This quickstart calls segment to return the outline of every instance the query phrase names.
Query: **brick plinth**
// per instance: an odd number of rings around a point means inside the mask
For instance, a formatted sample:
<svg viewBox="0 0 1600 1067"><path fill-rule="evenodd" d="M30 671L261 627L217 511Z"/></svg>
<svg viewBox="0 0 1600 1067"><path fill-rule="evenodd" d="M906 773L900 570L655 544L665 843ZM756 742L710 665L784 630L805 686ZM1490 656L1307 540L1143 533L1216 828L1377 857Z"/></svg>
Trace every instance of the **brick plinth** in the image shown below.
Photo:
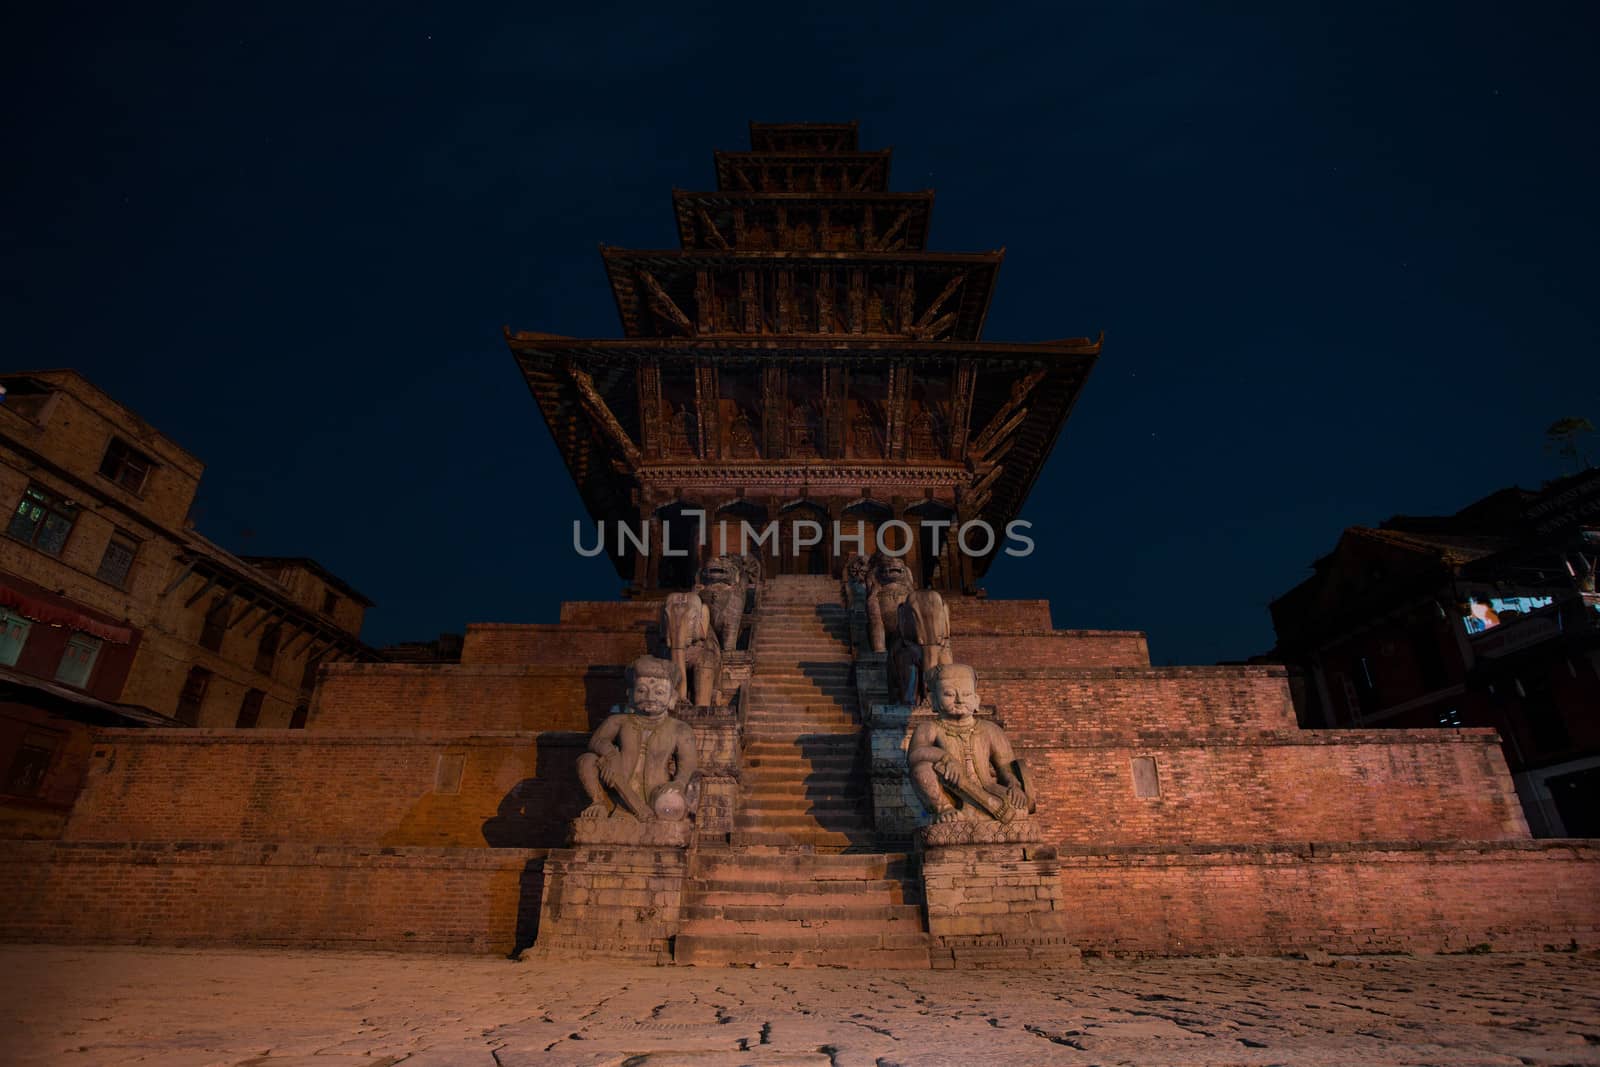
<svg viewBox="0 0 1600 1067"><path fill-rule="evenodd" d="M1342 953L1387 952L1517 951L1600 945L1600 848L1593 841L1534 841L1203 847L1181 850L1166 848L1060 848L1058 864L1067 934L1083 950L1157 955L1272 954L1314 949Z"/></svg>
<svg viewBox="0 0 1600 1067"><path fill-rule="evenodd" d="M687 870L687 849L620 846L583 846L551 852L545 866L545 877L537 940L532 953L539 958L618 958L660 963L671 963L671 942L681 923L683 886Z"/></svg>
<svg viewBox="0 0 1600 1067"><path fill-rule="evenodd" d="M934 968L1059 966L1075 964L1080 958L1080 950L1072 941L1065 896L1053 846L1008 844L1004 845L954 845L927 849L922 858L922 875Z"/></svg>
<svg viewBox="0 0 1600 1067"><path fill-rule="evenodd" d="M0 940L20 941L312 947L505 954L531 941L538 910L544 850L524 849L373 848L301 845L0 842Z"/></svg>

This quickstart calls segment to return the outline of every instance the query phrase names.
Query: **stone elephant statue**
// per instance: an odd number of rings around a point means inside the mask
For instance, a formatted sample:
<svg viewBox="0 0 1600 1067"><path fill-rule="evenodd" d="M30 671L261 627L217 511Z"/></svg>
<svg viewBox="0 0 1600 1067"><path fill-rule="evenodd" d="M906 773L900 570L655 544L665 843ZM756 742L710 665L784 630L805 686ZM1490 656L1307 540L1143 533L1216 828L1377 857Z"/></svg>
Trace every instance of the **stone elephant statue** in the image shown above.
<svg viewBox="0 0 1600 1067"><path fill-rule="evenodd" d="M949 612L941 594L932 588L911 591L898 608L898 630L889 665L893 699L908 705L919 705L928 702L927 676L936 667L952 663Z"/></svg>
<svg viewBox="0 0 1600 1067"><path fill-rule="evenodd" d="M746 604L746 584L745 568L738 557L720 556L710 560L702 567L693 589L709 609L711 624L715 630L721 649L731 651L736 649Z"/></svg>
<svg viewBox="0 0 1600 1067"><path fill-rule="evenodd" d="M662 605L659 622L660 631L670 660L678 669L676 698L680 701L692 700L696 706L706 707L711 705L721 658L721 649L713 626L711 610L696 592L678 591L668 594Z"/></svg>

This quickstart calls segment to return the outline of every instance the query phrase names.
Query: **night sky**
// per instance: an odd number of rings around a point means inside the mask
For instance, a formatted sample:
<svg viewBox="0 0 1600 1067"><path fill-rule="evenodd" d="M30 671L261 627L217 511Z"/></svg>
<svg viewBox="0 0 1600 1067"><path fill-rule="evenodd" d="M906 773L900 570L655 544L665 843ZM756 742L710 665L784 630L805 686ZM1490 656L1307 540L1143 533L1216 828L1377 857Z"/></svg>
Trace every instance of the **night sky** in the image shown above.
<svg viewBox="0 0 1600 1067"><path fill-rule="evenodd" d="M712 149L747 149L747 121L860 121L864 147L894 147L893 189L937 189L929 246L953 252L1008 248L984 337L1025 342L1106 333L1106 349L1025 510L1040 548L1032 558L997 562L985 583L992 597L1050 597L1057 627L1146 629L1157 664L1239 659L1273 645L1267 602L1302 579L1345 527L1400 513L1448 512L1504 484L1533 486L1562 472L1542 430L1564 414L1600 419L1599 208L1600 7L1592 4L1386 4L1140 5L894 5L313 5L49 5L13 9L0 36L5 155L0 280L7 371L74 366L206 463L197 526L234 552L313 556L377 602L363 635L372 644L427 638L474 621L553 622L560 600L614 598L623 584L604 561L576 559L569 540L582 507L501 335L501 326L603 338L621 333L596 246L675 247L669 190L713 187Z"/></svg>

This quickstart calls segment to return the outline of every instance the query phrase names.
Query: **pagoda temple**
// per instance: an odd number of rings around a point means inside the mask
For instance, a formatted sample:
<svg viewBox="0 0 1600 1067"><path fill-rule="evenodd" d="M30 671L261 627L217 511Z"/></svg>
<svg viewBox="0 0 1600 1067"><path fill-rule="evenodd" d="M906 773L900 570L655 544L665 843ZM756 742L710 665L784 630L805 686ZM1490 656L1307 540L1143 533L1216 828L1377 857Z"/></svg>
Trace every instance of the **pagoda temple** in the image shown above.
<svg viewBox="0 0 1600 1067"><path fill-rule="evenodd" d="M862 554L871 555L880 526L897 519L907 525L908 566L921 586L970 593L1002 545L976 535L959 551L954 532L976 518L999 532L1015 519L1101 348L1085 338L1024 345L980 340L1003 252L945 253L926 248L934 193L889 191L890 150L862 151L855 124L750 125L751 152L715 152L717 190L673 193L680 249L602 251L625 337L596 341L520 331L507 338L592 518L608 526L621 521L689 555L625 551L615 539L606 546L633 593L689 586L701 551L740 553L738 523L760 528L778 519L778 543L760 545L766 575L839 573L833 529L862 535ZM730 528L701 547L683 511L704 511L709 529ZM817 544L784 541L802 518L828 532Z"/></svg>
<svg viewBox="0 0 1600 1067"><path fill-rule="evenodd" d="M681 249L604 252L625 332L619 341L514 333L508 340L592 518L649 536L647 551L608 545L628 596L561 604L558 621L470 623L456 662L331 663L320 668L304 729L95 729L86 784L54 839L0 841L0 940L371 948L628 959L694 966L1070 967L1089 954L1155 955L1573 950L1600 945L1600 849L1591 841L1531 838L1494 729L1301 730L1280 665L1154 667L1144 633L1056 627L1048 602L968 596L996 553L952 551L948 522L1002 529L1016 517L1100 350L1095 341L1000 345L979 340L1001 255L926 252L931 194L888 192L889 153L860 151L854 125L752 125L752 151L716 155L717 192L675 194ZM899 535L905 559L793 534L807 522ZM777 526L780 538L733 564L716 532L729 523ZM658 1047L644 1030L618 1038L625 1056ZM559 569L566 558L527 559L506 549L517 567ZM710 544L689 514L706 514Z"/></svg>

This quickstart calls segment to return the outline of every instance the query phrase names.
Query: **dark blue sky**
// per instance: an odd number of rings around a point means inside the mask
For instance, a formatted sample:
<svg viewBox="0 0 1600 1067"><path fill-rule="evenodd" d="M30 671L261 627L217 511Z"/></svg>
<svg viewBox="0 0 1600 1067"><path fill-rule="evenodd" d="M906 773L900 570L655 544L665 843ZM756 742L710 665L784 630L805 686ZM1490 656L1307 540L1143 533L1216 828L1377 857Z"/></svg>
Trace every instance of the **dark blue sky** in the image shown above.
<svg viewBox="0 0 1600 1067"><path fill-rule="evenodd" d="M1507 483L1537 484L1560 470L1542 448L1543 427L1566 413L1600 418L1600 248L1599 9L1590 4L1088 5L847 5L808 15L807 5L305 6L35 5L5 22L0 300L9 369L73 365L206 462L199 528L237 552L315 556L378 602L364 635L373 644L428 636L476 621L551 621L561 599L612 598L622 584L604 562L577 560L568 546L580 503L500 335L501 324L587 337L620 334L596 245L673 246L669 189L712 187L711 150L746 148L746 122L859 120L867 147L895 146L894 189L938 189L930 245L945 250L1008 249L985 337L1030 341L1107 332L1106 350L1027 507L1040 551L991 570L990 595L1051 597L1057 626L1148 629L1157 663L1240 658L1273 644L1266 602L1303 578L1345 525L1454 508Z"/></svg>

